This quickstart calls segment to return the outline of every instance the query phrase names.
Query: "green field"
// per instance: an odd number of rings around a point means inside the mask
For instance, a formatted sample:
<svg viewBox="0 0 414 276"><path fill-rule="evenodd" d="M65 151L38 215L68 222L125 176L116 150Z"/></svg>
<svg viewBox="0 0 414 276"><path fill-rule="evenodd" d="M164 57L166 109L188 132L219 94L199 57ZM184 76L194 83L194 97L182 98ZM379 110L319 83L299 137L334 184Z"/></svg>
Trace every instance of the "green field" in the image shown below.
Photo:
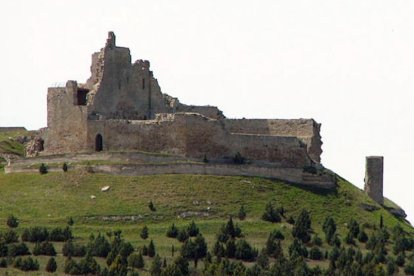
<svg viewBox="0 0 414 276"><path fill-rule="evenodd" d="M312 190L262 178L185 175L165 175L130 177L77 172L38 174L0 174L0 230L7 230L6 219L11 213L21 221L17 231L21 233L22 229L34 226L44 226L48 227L65 226L68 218L72 217L75 222L73 230L77 240L86 243L90 234L100 232L104 233L120 229L124 237L137 249L150 241L140 239L139 233L143 226L147 225L149 229L149 239L153 239L158 253L163 257L171 258L171 245L180 248L180 242L165 236L166 230L173 222L179 227L187 226L193 219L207 240L210 250L215 240L215 236L220 227L231 215L236 217L240 206L244 204L248 217L243 221L236 220L248 241L256 248L261 249L264 245L270 231L279 228L289 240L292 226L286 222L274 224L260 220L266 204L271 200L276 207L283 206L286 210L285 217L296 217L303 208L311 212L313 231L323 238L322 223L327 216L333 216L338 226L340 235L345 236L346 224L353 217L369 231L378 225L382 215L386 227L392 228L395 224L401 224L406 231L413 232L411 226L395 217L371 200L360 190L343 179L338 177L338 187L336 191ZM370 212L361 208L362 203L378 206L378 210ZM63 272L64 256L58 256L58 271ZM38 257L41 264L40 271L44 271L44 266L48 257ZM148 208L149 201L153 202L156 208L155 213ZM107 192L101 192L101 188L108 185L112 188ZM57 243L56 247L59 254L62 244ZM285 250L290 242L284 241ZM182 219L184 213L190 216ZM147 269L151 261L146 261ZM323 247L330 248L324 243Z"/></svg>

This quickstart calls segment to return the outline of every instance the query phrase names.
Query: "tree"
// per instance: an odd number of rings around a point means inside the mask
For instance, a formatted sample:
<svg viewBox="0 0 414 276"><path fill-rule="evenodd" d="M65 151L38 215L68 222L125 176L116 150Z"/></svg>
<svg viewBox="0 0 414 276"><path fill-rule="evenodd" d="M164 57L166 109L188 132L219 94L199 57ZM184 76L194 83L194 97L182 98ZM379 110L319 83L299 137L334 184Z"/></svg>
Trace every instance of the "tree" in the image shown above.
<svg viewBox="0 0 414 276"><path fill-rule="evenodd" d="M265 210L262 216L262 218L263 220L275 223L280 222L281 220L280 214L275 210L271 202L268 202L268 203L265 208Z"/></svg>
<svg viewBox="0 0 414 276"><path fill-rule="evenodd" d="M39 173L42 174L46 174L48 173L48 169L46 165L43 163L42 163L39 168Z"/></svg>
<svg viewBox="0 0 414 276"><path fill-rule="evenodd" d="M73 218L71 217L69 217L67 222L68 226L73 226L74 222Z"/></svg>
<svg viewBox="0 0 414 276"><path fill-rule="evenodd" d="M308 255L308 251L301 241L300 239L295 238L292 244L290 245L289 250L289 256L292 258L294 258L298 256L301 256L306 258Z"/></svg>
<svg viewBox="0 0 414 276"><path fill-rule="evenodd" d="M333 241L335 237L336 229L336 224L333 218L331 217L327 217L324 222L322 228L325 234L325 238L328 243L328 244L332 245Z"/></svg>
<svg viewBox="0 0 414 276"><path fill-rule="evenodd" d="M235 257L238 259L246 261L254 261L258 254L257 250L252 247L247 241L243 239L239 239L238 241L237 239L236 246Z"/></svg>
<svg viewBox="0 0 414 276"><path fill-rule="evenodd" d="M240 220L244 220L246 217L246 212L244 208L244 205L241 205L241 206L238 213L238 217Z"/></svg>
<svg viewBox="0 0 414 276"><path fill-rule="evenodd" d="M178 234L178 229L175 225L174 222L167 231L166 236L172 238L176 238Z"/></svg>
<svg viewBox="0 0 414 276"><path fill-rule="evenodd" d="M300 239L301 241L305 243L309 242L311 238L310 234L311 230L311 222L310 213L305 209L303 209L300 214L293 227L292 232L293 237Z"/></svg>
<svg viewBox="0 0 414 276"><path fill-rule="evenodd" d="M309 258L313 260L321 260L323 257L323 255L321 251L318 247L312 247L310 251L309 252Z"/></svg>
<svg viewBox="0 0 414 276"><path fill-rule="evenodd" d="M150 201L148 205L149 209L154 212L156 211L156 209L152 201Z"/></svg>
<svg viewBox="0 0 414 276"><path fill-rule="evenodd" d="M155 246L153 240L151 240L148 247L148 256L150 257L154 257L155 255Z"/></svg>
<svg viewBox="0 0 414 276"><path fill-rule="evenodd" d="M148 227L145 225L141 231L140 233L140 237L145 240L146 239L148 238Z"/></svg>
<svg viewBox="0 0 414 276"><path fill-rule="evenodd" d="M130 255L129 254L128 261L128 266L131 267L140 269L144 267L145 265L145 263L143 257L141 253L134 253Z"/></svg>
<svg viewBox="0 0 414 276"><path fill-rule="evenodd" d="M18 219L14 216L13 215L9 215L7 219L7 226L11 228L15 228L18 227L19 223Z"/></svg>
<svg viewBox="0 0 414 276"><path fill-rule="evenodd" d="M51 257L48 261L45 269L46 271L52 273L56 271L57 269L57 264L55 258Z"/></svg>
<svg viewBox="0 0 414 276"><path fill-rule="evenodd" d="M257 258L257 265L263 269L266 270L269 268L269 256L267 255L267 251L264 247L259 254Z"/></svg>
<svg viewBox="0 0 414 276"><path fill-rule="evenodd" d="M186 241L189 237L188 232L184 229L180 229L182 230L178 230L177 239L178 241L182 242Z"/></svg>
<svg viewBox="0 0 414 276"><path fill-rule="evenodd" d="M154 276L159 276L161 274L162 268L162 261L159 255L157 254L154 259L151 265L150 270L150 274Z"/></svg>
<svg viewBox="0 0 414 276"><path fill-rule="evenodd" d="M357 238L358 238L359 242L365 243L366 241L367 243L368 237L368 236L364 230L360 230L360 231Z"/></svg>
<svg viewBox="0 0 414 276"><path fill-rule="evenodd" d="M353 219L351 219L348 225L349 232L350 232L353 238L357 238L360 231L360 227L357 221Z"/></svg>
<svg viewBox="0 0 414 276"><path fill-rule="evenodd" d="M68 166L66 162L64 164L63 162L62 168L63 172L67 172L68 170Z"/></svg>
<svg viewBox="0 0 414 276"><path fill-rule="evenodd" d="M283 252L280 241L284 239L284 237L280 232L279 230L274 230L274 231L270 233L268 239L267 239L265 247L267 255L277 258L284 254L283 253Z"/></svg>
<svg viewBox="0 0 414 276"><path fill-rule="evenodd" d="M187 232L190 237L194 237L198 235L199 233L199 229L195 223L193 220L187 228Z"/></svg>

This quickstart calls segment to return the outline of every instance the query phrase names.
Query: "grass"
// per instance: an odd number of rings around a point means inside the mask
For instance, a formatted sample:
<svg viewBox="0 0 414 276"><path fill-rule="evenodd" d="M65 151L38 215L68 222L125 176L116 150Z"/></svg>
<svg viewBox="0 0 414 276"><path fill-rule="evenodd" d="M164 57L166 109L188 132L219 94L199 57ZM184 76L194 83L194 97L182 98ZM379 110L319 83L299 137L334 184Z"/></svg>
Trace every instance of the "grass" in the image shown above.
<svg viewBox="0 0 414 276"><path fill-rule="evenodd" d="M20 219L19 233L25 228L33 226L64 226L69 216L76 220L72 230L79 241L86 242L91 233L106 232L121 229L125 238L136 247L148 244L149 240L143 241L138 235L144 225L148 226L150 235L149 239L154 239L159 254L170 258L172 244L177 250L181 247L178 242L165 236L166 230L173 222L179 227L185 227L194 219L211 248L219 228L231 215L236 216L242 203L248 213L245 221L236 221L241 227L248 241L258 248L262 248L270 231L278 228L290 239L291 226L285 222L278 224L271 224L260 219L266 204L271 200L276 207L283 206L286 210L286 217L296 217L303 208L310 210L312 218L312 228L320 237L324 237L321 228L324 219L328 216L334 217L342 237L345 235L347 222L352 218L365 225L368 231L379 224L381 215L387 228L400 223L405 230L412 233L413 229L409 224L392 216L389 212L371 200L360 190L342 178L338 177L338 187L336 191L325 191L308 189L262 178L195 175L171 175L137 176L133 177L98 174L77 171L49 173L45 175L25 173L13 174L0 174L0 231L6 229L6 219L11 213ZM360 208L362 203L374 205L380 208L372 213ZM182 218L183 212L196 212L209 216L201 217ZM58 256L58 264L61 273L64 261L64 257ZM40 257L40 264L43 271L48 258ZM157 210L153 212L149 210L148 203L151 199ZM111 186L110 192L101 192L100 188L107 185ZM133 221L128 218L132 216L139 219ZM287 247L290 241L283 244ZM91 200L92 195L97 198Z"/></svg>

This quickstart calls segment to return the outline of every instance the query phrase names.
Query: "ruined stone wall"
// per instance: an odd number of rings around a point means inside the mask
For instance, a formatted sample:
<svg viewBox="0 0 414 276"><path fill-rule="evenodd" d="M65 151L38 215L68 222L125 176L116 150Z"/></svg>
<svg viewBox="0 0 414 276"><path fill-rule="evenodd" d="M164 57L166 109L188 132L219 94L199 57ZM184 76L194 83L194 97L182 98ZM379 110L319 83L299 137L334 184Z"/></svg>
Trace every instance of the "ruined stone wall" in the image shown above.
<svg viewBox="0 0 414 276"><path fill-rule="evenodd" d="M317 163L320 163L320 156L322 152L321 148L322 144L320 133L320 124L316 123L313 119L227 119L223 120L225 127L229 132L234 133L269 135L276 136L297 137L306 145L308 153L312 160Z"/></svg>
<svg viewBox="0 0 414 276"><path fill-rule="evenodd" d="M365 186L364 189L368 196L369 196L375 201L380 204L383 204L383 199L384 201L383 194L383 156L367 156L366 161Z"/></svg>
<svg viewBox="0 0 414 276"><path fill-rule="evenodd" d="M206 117L208 117L214 119L223 119L226 117L222 114L224 113L216 107L214 106L198 106L181 104L181 103L176 107L176 112L198 113Z"/></svg>
<svg viewBox="0 0 414 276"><path fill-rule="evenodd" d="M74 98L77 92L77 83L73 81L68 81L66 87L58 88L49 88L47 98L47 105L48 115L47 120L48 128L43 138L45 139L45 151L49 154L65 152L74 152L86 150L87 122L87 107L85 106L74 105Z"/></svg>
<svg viewBox="0 0 414 276"><path fill-rule="evenodd" d="M224 127L221 121L211 119L195 113L178 113L174 114L165 114L154 120L140 121L112 120L90 121L88 129L88 143L90 150L94 148L96 135L101 134L103 138L104 150L114 151L129 150L135 150L175 154L202 159L205 155L210 159L231 159L238 152L248 159L257 160L264 160L273 162L283 167L297 167L302 168L310 164L310 160L307 154L305 146L296 137L289 137L237 134L231 134Z"/></svg>

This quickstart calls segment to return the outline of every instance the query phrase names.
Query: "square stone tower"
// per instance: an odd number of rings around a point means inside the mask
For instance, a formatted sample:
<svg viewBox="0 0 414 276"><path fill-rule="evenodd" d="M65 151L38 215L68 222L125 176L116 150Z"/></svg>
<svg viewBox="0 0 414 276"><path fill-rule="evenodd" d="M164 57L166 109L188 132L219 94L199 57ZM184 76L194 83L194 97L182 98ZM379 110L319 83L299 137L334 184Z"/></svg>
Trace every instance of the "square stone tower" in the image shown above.
<svg viewBox="0 0 414 276"><path fill-rule="evenodd" d="M379 204L383 204L383 156L367 156L366 159L365 185L364 189L367 195Z"/></svg>

